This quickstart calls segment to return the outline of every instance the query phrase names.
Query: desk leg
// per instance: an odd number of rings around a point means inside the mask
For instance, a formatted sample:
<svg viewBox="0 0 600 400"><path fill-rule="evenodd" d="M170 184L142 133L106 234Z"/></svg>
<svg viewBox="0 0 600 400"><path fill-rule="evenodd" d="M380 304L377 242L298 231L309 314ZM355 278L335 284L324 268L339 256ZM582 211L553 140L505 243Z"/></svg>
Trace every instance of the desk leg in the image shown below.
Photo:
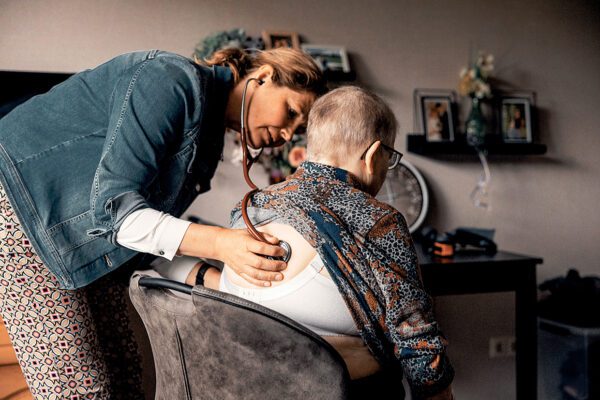
<svg viewBox="0 0 600 400"><path fill-rule="evenodd" d="M518 279L515 302L516 329L516 394L517 400L533 400L537 399L537 316L536 307L537 297L536 274L536 264L523 265L524 273Z"/></svg>

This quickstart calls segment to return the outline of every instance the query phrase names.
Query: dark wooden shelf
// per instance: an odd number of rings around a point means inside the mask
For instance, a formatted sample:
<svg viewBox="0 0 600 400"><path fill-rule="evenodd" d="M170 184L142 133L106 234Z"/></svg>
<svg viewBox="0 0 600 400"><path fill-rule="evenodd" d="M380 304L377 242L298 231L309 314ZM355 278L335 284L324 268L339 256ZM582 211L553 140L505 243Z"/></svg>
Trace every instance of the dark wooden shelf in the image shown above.
<svg viewBox="0 0 600 400"><path fill-rule="evenodd" d="M453 142L426 142L424 134L409 134L407 137L407 149L409 152L426 156L475 155L476 151L473 147L467 144L463 135ZM493 134L486 142L484 147L489 155L541 155L546 153L547 149L547 145L536 143L510 143L499 141Z"/></svg>

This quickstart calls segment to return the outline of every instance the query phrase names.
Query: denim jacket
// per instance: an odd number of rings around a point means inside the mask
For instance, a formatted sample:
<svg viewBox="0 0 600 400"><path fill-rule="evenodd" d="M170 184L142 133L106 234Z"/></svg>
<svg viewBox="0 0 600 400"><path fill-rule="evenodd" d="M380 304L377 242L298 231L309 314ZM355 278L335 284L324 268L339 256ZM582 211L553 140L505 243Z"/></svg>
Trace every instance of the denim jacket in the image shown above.
<svg viewBox="0 0 600 400"><path fill-rule="evenodd" d="M222 153L226 104L233 81L230 69L221 67L203 67L184 57L166 52L152 50L121 55L95 68L74 75L45 94L34 97L0 120L0 179L24 229L41 259L58 280L61 287L70 289L84 286L123 264L138 253L116 244L116 234L124 219L135 210L150 207L179 217L198 195L210 189L210 182Z"/></svg>

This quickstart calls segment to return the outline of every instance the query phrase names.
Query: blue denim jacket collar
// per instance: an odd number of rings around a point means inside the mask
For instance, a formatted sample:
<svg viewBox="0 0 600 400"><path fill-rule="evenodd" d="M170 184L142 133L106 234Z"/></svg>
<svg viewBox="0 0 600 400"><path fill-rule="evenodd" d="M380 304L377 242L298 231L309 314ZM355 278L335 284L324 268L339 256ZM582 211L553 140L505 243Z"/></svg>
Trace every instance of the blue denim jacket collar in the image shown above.
<svg viewBox="0 0 600 400"><path fill-rule="evenodd" d="M234 85L234 79L233 74L229 68L216 65L212 67L215 85L215 96L216 104L219 104L224 111L225 111L229 97Z"/></svg>

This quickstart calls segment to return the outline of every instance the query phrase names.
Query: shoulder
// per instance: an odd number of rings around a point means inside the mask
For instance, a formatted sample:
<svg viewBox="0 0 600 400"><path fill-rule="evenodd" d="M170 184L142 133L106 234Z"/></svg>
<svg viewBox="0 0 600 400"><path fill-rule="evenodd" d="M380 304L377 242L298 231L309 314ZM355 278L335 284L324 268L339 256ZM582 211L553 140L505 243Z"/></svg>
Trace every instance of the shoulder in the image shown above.
<svg viewBox="0 0 600 400"><path fill-rule="evenodd" d="M121 77L120 82L130 87L137 86L143 86L149 94L167 96L171 94L192 93L198 97L199 93L205 90L206 86L214 77L214 71L210 68L196 64L193 60L178 54L157 50L123 53L95 69L102 69L106 68L115 72Z"/></svg>
<svg viewBox="0 0 600 400"><path fill-rule="evenodd" d="M379 200L373 196L359 189L352 189L349 194L341 196L336 196L335 205L336 210L345 214L351 225L356 227L364 236L369 236L383 228L389 229L393 229L397 226L406 225L402 214L396 209L390 205Z"/></svg>
<svg viewBox="0 0 600 400"><path fill-rule="evenodd" d="M373 217L373 224L369 231L368 236L373 237L380 237L385 236L389 233L393 232L403 236L410 235L406 221L402 213L393 207L374 198L372 198L368 201L371 205L369 206L372 208L371 213Z"/></svg>
<svg viewBox="0 0 600 400"><path fill-rule="evenodd" d="M155 79L155 84L159 86L171 86L196 91L202 91L213 78L214 74L212 68L199 65L189 58L174 53L166 52L158 52L155 56L147 61L147 65L144 68L151 79Z"/></svg>
<svg viewBox="0 0 600 400"><path fill-rule="evenodd" d="M177 119L185 117L185 127L195 126L204 113L203 111L209 101L212 90L213 72L211 68L196 65L194 61L178 54L161 51L150 51L125 54L116 59L122 63L120 77L113 89L113 99L119 104L129 101L138 105L137 109L150 109L154 115L161 115L168 119Z"/></svg>

